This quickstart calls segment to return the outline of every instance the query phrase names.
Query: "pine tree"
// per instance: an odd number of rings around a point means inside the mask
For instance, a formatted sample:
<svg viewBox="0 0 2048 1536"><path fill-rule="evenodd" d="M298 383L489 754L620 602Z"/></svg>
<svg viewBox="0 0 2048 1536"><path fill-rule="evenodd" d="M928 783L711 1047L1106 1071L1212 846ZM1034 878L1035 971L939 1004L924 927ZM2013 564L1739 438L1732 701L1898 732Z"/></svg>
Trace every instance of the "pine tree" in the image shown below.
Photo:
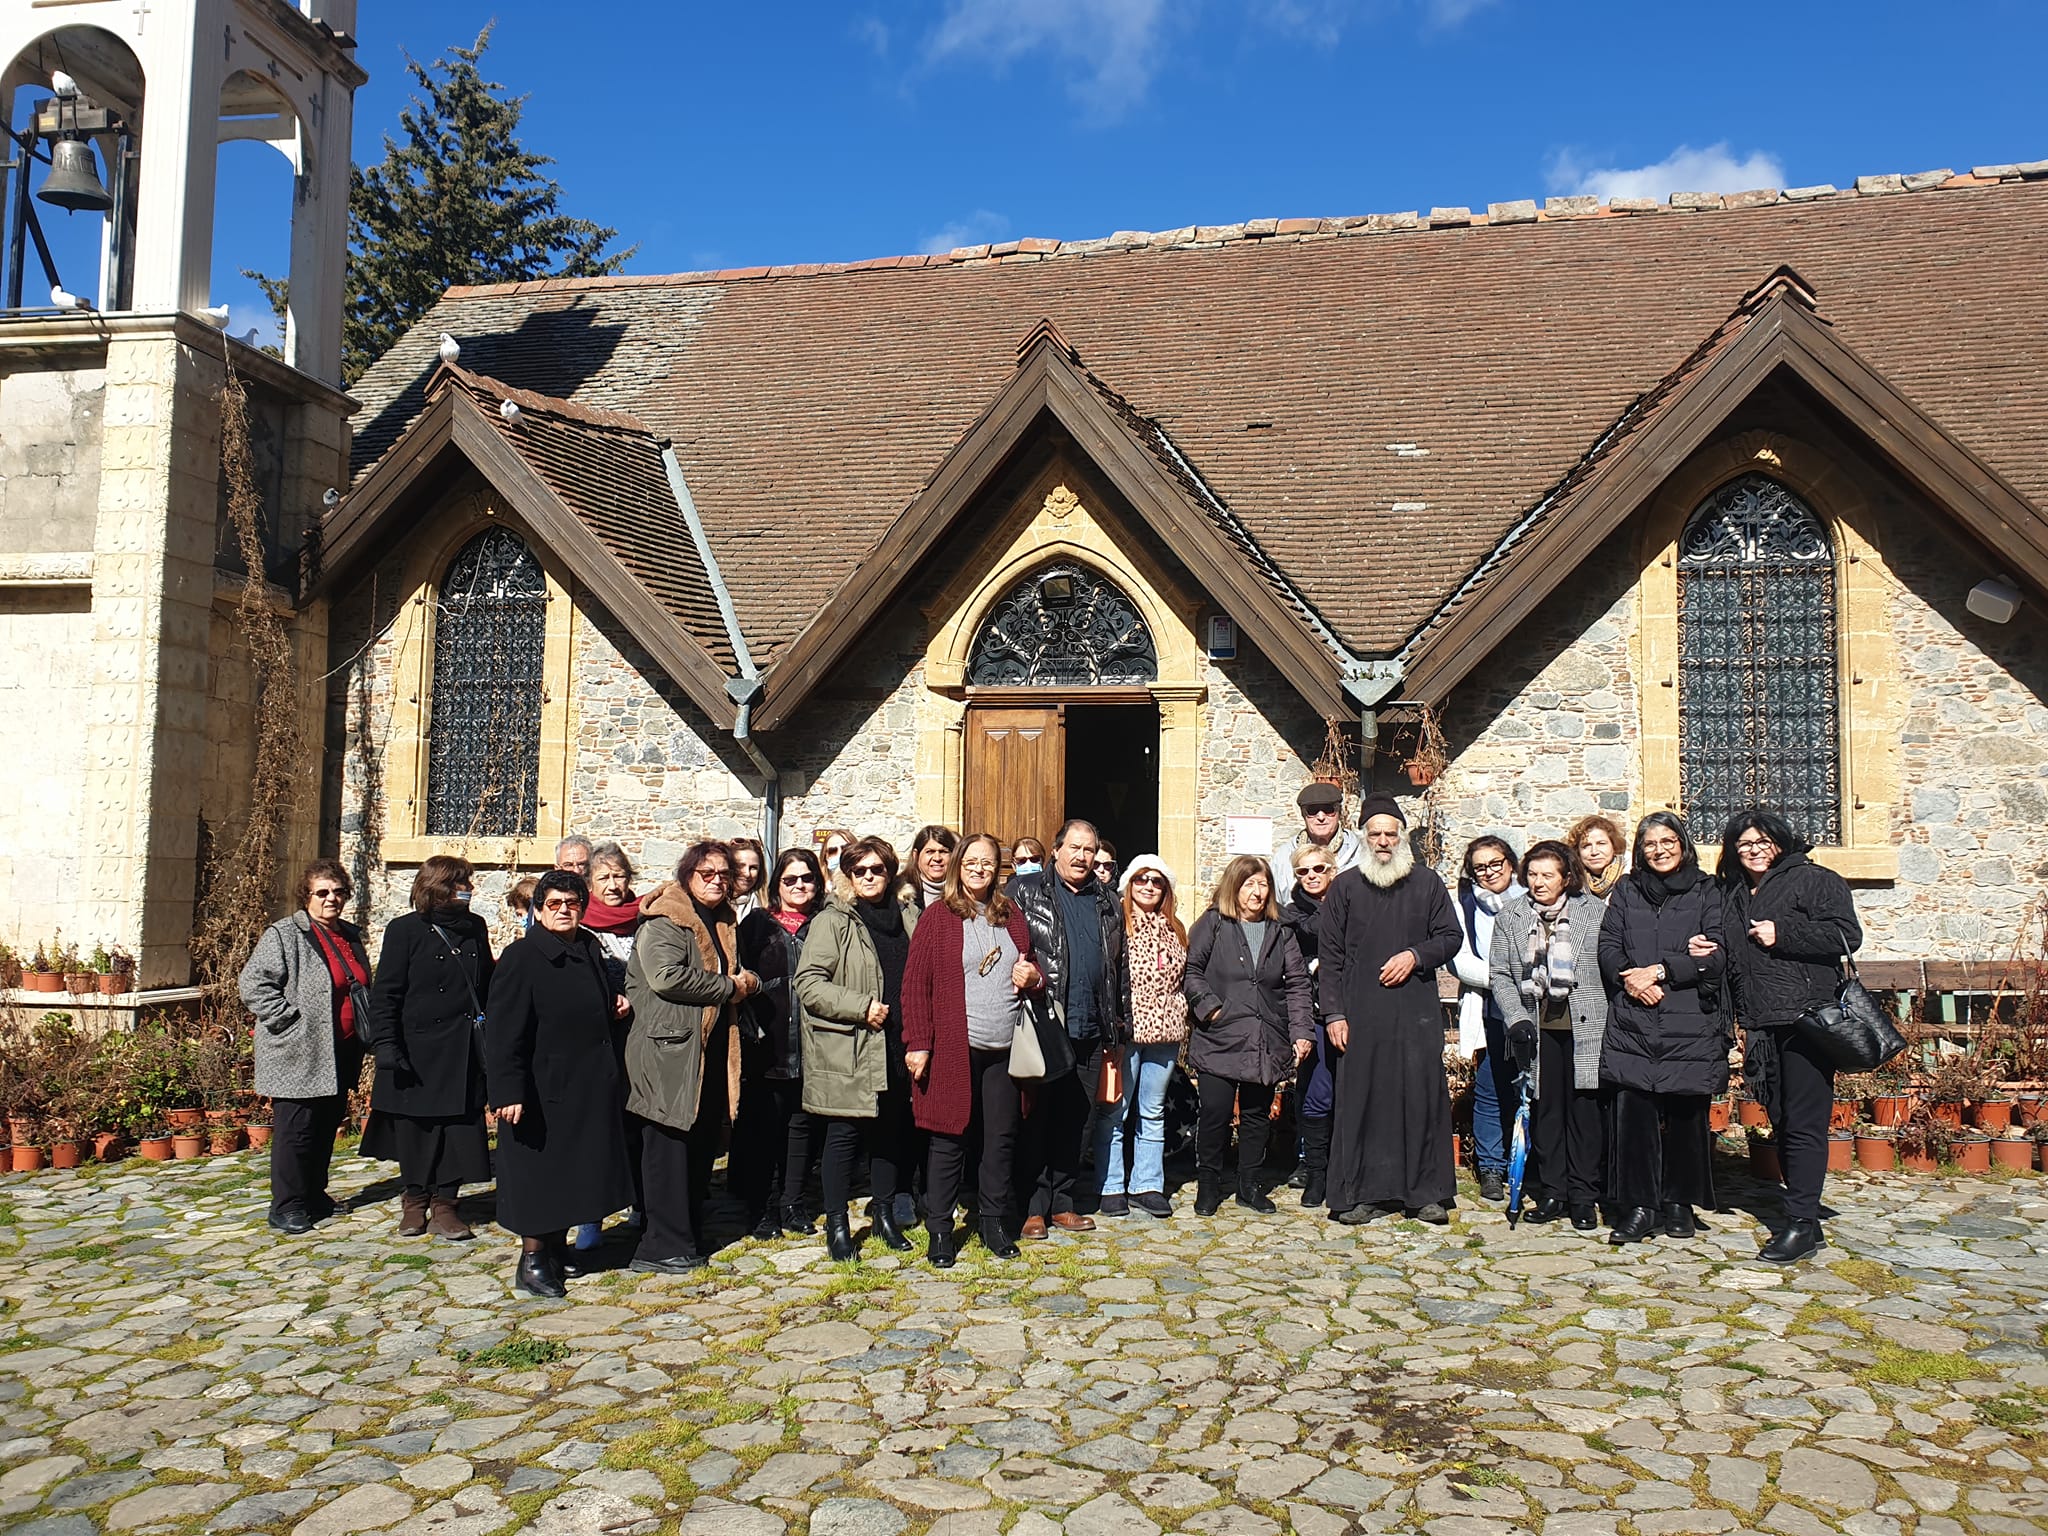
<svg viewBox="0 0 2048 1536"><path fill-rule="evenodd" d="M423 66L407 54L406 66L423 90L400 114L400 139L385 135L382 163L352 170L350 202L351 239L343 320L344 380L351 384L452 285L509 282L552 276L597 276L618 272L636 248L605 254L618 231L557 212L562 188L541 172L555 161L524 149L516 136L527 98L506 96L504 84L484 79L478 64L489 45L492 27L487 25L473 44ZM284 284L251 272L261 286L282 315Z"/></svg>

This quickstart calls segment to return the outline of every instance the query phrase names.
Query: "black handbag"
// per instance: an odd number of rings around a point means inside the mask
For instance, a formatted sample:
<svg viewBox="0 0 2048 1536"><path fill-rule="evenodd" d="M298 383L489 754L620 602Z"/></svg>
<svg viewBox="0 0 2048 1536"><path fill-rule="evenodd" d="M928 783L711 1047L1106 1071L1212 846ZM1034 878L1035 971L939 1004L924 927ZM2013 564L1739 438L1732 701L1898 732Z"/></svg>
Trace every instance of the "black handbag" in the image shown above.
<svg viewBox="0 0 2048 1536"><path fill-rule="evenodd" d="M1842 977L1833 1003L1806 1010L1795 1020L1794 1029L1839 1071L1870 1072L1906 1048L1907 1043L1890 1016L1861 982L1843 936L1838 932L1838 939L1844 939L1841 959Z"/></svg>

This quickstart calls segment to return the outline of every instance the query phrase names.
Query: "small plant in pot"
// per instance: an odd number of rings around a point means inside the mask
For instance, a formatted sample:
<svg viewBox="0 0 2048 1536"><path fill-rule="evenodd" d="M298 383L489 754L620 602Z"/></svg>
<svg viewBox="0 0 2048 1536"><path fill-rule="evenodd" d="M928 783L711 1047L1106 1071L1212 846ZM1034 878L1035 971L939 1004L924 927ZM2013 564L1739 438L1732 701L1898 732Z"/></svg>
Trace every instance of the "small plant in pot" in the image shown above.
<svg viewBox="0 0 2048 1536"><path fill-rule="evenodd" d="M23 984L24 962L11 946L0 944L0 988L20 988Z"/></svg>
<svg viewBox="0 0 2048 1536"><path fill-rule="evenodd" d="M1856 1164L1866 1171L1889 1171L1897 1167L1897 1154L1894 1129L1866 1121L1856 1128L1854 1145Z"/></svg>
<svg viewBox="0 0 2048 1536"><path fill-rule="evenodd" d="M1917 1104L1905 1123L1897 1128L1895 1145L1900 1163L1905 1167L1917 1171L1932 1172L1951 1157L1959 1128L1933 1112L1931 1104Z"/></svg>
<svg viewBox="0 0 2048 1536"><path fill-rule="evenodd" d="M1997 1167L2013 1170L2032 1170L2035 1157L2034 1144L2026 1130L2018 1126L2010 1126L1991 1140L1989 1148L1992 1163Z"/></svg>
<svg viewBox="0 0 2048 1536"><path fill-rule="evenodd" d="M53 993L63 991L63 978L43 943L39 941L33 955L25 964L23 969L22 984L25 990L37 992Z"/></svg>
<svg viewBox="0 0 2048 1536"><path fill-rule="evenodd" d="M77 944L64 944L54 959L61 972L65 989L75 997L95 993L99 990L97 978L88 968L87 961L81 957Z"/></svg>
<svg viewBox="0 0 2048 1536"><path fill-rule="evenodd" d="M1921 1096L1936 1116L1959 1129L1963 1122L1965 1106L1980 1099L1997 1085L1982 1062L1967 1052L1955 1051L1942 1056L1928 1075Z"/></svg>

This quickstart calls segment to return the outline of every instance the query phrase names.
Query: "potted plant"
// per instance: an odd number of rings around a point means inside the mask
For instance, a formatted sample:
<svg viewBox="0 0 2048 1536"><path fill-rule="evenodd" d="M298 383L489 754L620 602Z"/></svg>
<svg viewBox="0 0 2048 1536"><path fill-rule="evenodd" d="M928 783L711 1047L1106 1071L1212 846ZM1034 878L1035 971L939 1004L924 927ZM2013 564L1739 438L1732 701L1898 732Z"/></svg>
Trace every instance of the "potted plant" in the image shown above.
<svg viewBox="0 0 2048 1536"><path fill-rule="evenodd" d="M75 943L64 945L55 960L62 974L63 988L75 997L95 993L98 989L97 977L89 970Z"/></svg>
<svg viewBox="0 0 2048 1536"><path fill-rule="evenodd" d="M44 1152L40 1142L41 1123L30 1116L10 1117L9 1126L10 1135L9 1166L13 1172L32 1172L40 1170L44 1165Z"/></svg>
<svg viewBox="0 0 2048 1536"><path fill-rule="evenodd" d="M135 988L136 961L134 955L121 946L116 944L109 952L109 967L108 974L114 984L109 990L116 995L132 992Z"/></svg>
<svg viewBox="0 0 2048 1536"><path fill-rule="evenodd" d="M1897 1155L1894 1129L1866 1122L1857 1128L1854 1139L1854 1148L1857 1165L1865 1171L1890 1171L1897 1167Z"/></svg>
<svg viewBox="0 0 2048 1536"><path fill-rule="evenodd" d="M1770 1127L1751 1127L1746 1135L1751 1175L1768 1182L1782 1182L1782 1170L1777 1146Z"/></svg>
<svg viewBox="0 0 2048 1536"><path fill-rule="evenodd" d="M206 1155L207 1138L203 1128L198 1126L186 1127L173 1126L170 1135L174 1157L178 1160L190 1160Z"/></svg>
<svg viewBox="0 0 2048 1536"><path fill-rule="evenodd" d="M1995 1083L1990 1083L1981 1063L1967 1052L1953 1051L1938 1059L1922 1088L1922 1097L1936 1116L1956 1128L1963 1126L1965 1105L1981 1098Z"/></svg>
<svg viewBox="0 0 2048 1536"><path fill-rule="evenodd" d="M145 1160L158 1161L171 1160L174 1154L173 1139L165 1128L152 1126L147 1128L137 1138L137 1154Z"/></svg>
<svg viewBox="0 0 2048 1536"><path fill-rule="evenodd" d="M63 978L43 943L39 941L34 954L24 967L22 981L23 989L34 992L54 993L64 990Z"/></svg>
<svg viewBox="0 0 2048 1536"><path fill-rule="evenodd" d="M1953 1151L1954 1160L1958 1168L1966 1172L1987 1172L1991 1165L1990 1138L1980 1131L1966 1128L1955 1137Z"/></svg>
<svg viewBox="0 0 2048 1536"><path fill-rule="evenodd" d="M261 1149L269 1145L272 1135L272 1108L268 1098L257 1097L247 1113L246 1135L251 1149Z"/></svg>
<svg viewBox="0 0 2048 1536"><path fill-rule="evenodd" d="M2036 1148L2036 1163L2048 1168L2048 1119L2041 1119L2029 1128L2028 1135Z"/></svg>
<svg viewBox="0 0 2048 1536"><path fill-rule="evenodd" d="M1435 709L1425 704L1422 711L1414 748L1403 761L1402 765L1412 787L1426 788L1434 784L1450 761L1447 741L1442 731Z"/></svg>
<svg viewBox="0 0 2048 1536"><path fill-rule="evenodd" d="M1831 1118L1831 1129L1852 1131L1864 1117L1864 1106L1877 1095L1876 1073L1845 1073L1837 1077L1834 1089L1834 1106Z"/></svg>
<svg viewBox="0 0 2048 1536"><path fill-rule="evenodd" d="M8 945L0 944L0 988L10 989L21 988L24 965L21 957Z"/></svg>
<svg viewBox="0 0 2048 1536"><path fill-rule="evenodd" d="M1999 1136L1992 1139L1989 1149L1992 1163L2006 1169L2029 1171L2034 1167L2035 1153L2033 1141L2024 1128L2012 1125Z"/></svg>
<svg viewBox="0 0 2048 1536"><path fill-rule="evenodd" d="M1739 1123L1746 1128L1767 1128L1770 1123L1768 1114L1762 1102L1745 1093L1738 1106Z"/></svg>
<svg viewBox="0 0 2048 1536"><path fill-rule="evenodd" d="M1830 1173L1846 1172L1855 1166L1854 1150L1855 1144L1854 1130L1850 1129L1831 1129L1829 1135L1827 1168Z"/></svg>
<svg viewBox="0 0 2048 1536"><path fill-rule="evenodd" d="M1910 1116L1896 1131L1896 1148L1900 1164L1913 1171L1934 1172L1949 1156L1958 1130L1944 1118L1933 1113L1931 1104L1922 1103L1916 1105Z"/></svg>
<svg viewBox="0 0 2048 1536"><path fill-rule="evenodd" d="M1733 1102L1729 1095L1724 1094L1711 1100L1709 1104L1709 1124L1710 1132L1717 1135L1728 1130L1733 1118Z"/></svg>

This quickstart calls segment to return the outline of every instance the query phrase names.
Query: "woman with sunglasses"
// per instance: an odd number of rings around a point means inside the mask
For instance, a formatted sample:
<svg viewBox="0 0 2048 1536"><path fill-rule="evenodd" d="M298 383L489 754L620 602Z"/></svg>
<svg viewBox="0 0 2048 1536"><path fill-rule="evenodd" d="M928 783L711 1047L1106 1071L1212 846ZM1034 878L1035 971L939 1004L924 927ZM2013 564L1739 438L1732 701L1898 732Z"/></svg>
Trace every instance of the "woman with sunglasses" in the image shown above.
<svg viewBox="0 0 2048 1536"><path fill-rule="evenodd" d="M634 1194L623 1124L624 1090L613 1040L613 1022L625 1015L626 1000L613 989L596 939L579 925L590 895L585 878L571 871L550 870L537 881L533 902L535 927L508 947L494 969L485 1049L491 1111L497 1122L497 1222L523 1239L513 1286L526 1294L557 1299L565 1294L565 1279L585 1273L580 1261L564 1249L567 1229L629 1205Z"/></svg>
<svg viewBox="0 0 2048 1536"><path fill-rule="evenodd" d="M763 890L764 902L741 920L737 934L741 965L760 979L760 992L741 1009L742 1089L730 1166L746 1204L755 1238L769 1239L784 1232L809 1234L814 1228L802 1197L816 1141L814 1124L801 1105L801 1045L791 981L811 921L824 905L824 876L816 855L808 848L791 848L779 855Z"/></svg>
<svg viewBox="0 0 2048 1536"><path fill-rule="evenodd" d="M792 987L801 1010L802 1108L825 1126L821 1169L828 1253L834 1261L857 1259L859 1250L851 1232L848 1210L858 1160L865 1151L869 1159L872 1231L889 1247L902 1252L912 1247L894 1216L895 1195L909 1187L915 1134L902 1036L902 986L918 912L897 902L894 886L900 863L891 844L871 835L852 842L841 857L841 869L851 887L851 897L834 895L814 920L803 943Z"/></svg>
<svg viewBox="0 0 2048 1536"><path fill-rule="evenodd" d="M1102 884L1114 887L1118 885L1118 862L1116 849L1110 842L1104 840L1099 843L1097 851L1092 861L1092 867L1096 877Z"/></svg>
<svg viewBox="0 0 2048 1536"><path fill-rule="evenodd" d="M915 1120L929 1135L924 1196L929 1258L934 1267L951 1268L958 1254L953 1222L971 1137L979 1147L977 1214L981 1241L996 1257L1016 1257L1019 1251L1009 1235L1015 1150L1021 1117L1019 1084L1009 1075L1010 1051L1019 1020L1028 1018L1023 995L1041 985L1023 913L996 888L1002 845L986 833L969 836L957 849L937 900L925 905L913 935L903 986L903 1033Z"/></svg>
<svg viewBox="0 0 2048 1536"><path fill-rule="evenodd" d="M1281 919L1293 933L1311 981L1313 1049L1297 1075L1300 1091L1298 1116L1303 1146L1302 1164L1289 1184L1301 1190L1301 1206L1311 1209L1325 1204L1334 1086L1324 1021L1314 981L1318 970L1321 906L1340 868L1338 852L1332 847L1311 842L1297 846L1290 857L1295 878L1288 901L1281 907Z"/></svg>
<svg viewBox="0 0 2048 1536"><path fill-rule="evenodd" d="M1506 1047L1502 1014L1492 992L1490 957L1495 920L1505 906L1526 893L1517 876L1517 855L1511 846L1499 836L1484 835L1468 843L1455 895L1463 944L1451 964L1460 984L1458 1007L1458 1051L1473 1063L1473 1140L1481 1200L1498 1201L1505 1199L1509 1133L1518 1103L1515 1066Z"/></svg>
<svg viewBox="0 0 2048 1536"><path fill-rule="evenodd" d="M1131 986L1131 1042L1126 1048L1123 1101L1101 1110L1095 1134L1095 1165L1101 1188L1098 1215L1124 1217L1134 1207L1152 1217L1167 1218L1174 1211L1164 1191L1166 1099L1180 1047L1189 1037L1188 1007L1181 990L1187 952L1187 931L1176 913L1172 872L1158 857L1148 854L1135 857L1122 878L1123 911ZM1126 1134L1133 1101L1138 1115L1135 1137ZM1130 1146L1130 1169L1126 1174L1126 1144Z"/></svg>

